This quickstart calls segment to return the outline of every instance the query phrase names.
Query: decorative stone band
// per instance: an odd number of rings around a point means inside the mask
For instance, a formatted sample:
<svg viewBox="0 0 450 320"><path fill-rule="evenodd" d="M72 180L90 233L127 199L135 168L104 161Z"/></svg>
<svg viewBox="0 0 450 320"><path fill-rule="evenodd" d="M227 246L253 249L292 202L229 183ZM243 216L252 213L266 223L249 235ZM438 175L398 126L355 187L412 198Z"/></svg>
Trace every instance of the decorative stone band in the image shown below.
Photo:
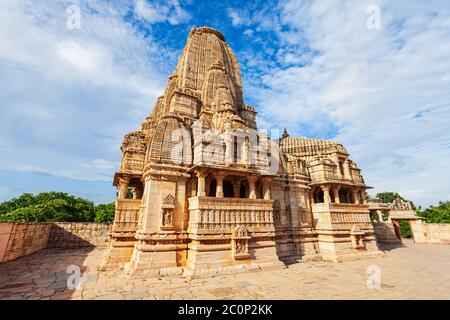
<svg viewBox="0 0 450 320"><path fill-rule="evenodd" d="M275 232L273 217L273 200L258 199L199 197L194 197L189 199L189 215L190 213L188 232L198 234L225 234L229 236L236 227L240 226L244 226L252 233L262 234L267 233L267 235L272 234Z"/></svg>

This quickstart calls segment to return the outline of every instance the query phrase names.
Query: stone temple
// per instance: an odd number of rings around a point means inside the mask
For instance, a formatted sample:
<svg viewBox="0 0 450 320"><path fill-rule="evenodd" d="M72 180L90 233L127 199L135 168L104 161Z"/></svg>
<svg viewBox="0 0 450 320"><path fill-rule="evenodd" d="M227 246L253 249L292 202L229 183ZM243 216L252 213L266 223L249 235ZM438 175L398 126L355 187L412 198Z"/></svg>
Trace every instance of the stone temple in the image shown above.
<svg viewBox="0 0 450 320"><path fill-rule="evenodd" d="M115 175L114 184L118 189L115 218L111 233L111 245L103 260L104 268L122 266L127 274L167 275L172 274L183 274L190 277L223 273L240 272L265 268L281 268L292 262L323 259L337 262L350 259L359 259L380 254L378 249L365 198L366 185L359 169L342 144L333 141L291 137L285 130L281 137L272 137L266 132L257 130L255 109L243 101L242 82L239 64L232 50L221 33L209 27L192 28L174 72L169 78L164 94L157 99L151 112L139 130L126 134L122 146L122 159L120 169Z"/></svg>

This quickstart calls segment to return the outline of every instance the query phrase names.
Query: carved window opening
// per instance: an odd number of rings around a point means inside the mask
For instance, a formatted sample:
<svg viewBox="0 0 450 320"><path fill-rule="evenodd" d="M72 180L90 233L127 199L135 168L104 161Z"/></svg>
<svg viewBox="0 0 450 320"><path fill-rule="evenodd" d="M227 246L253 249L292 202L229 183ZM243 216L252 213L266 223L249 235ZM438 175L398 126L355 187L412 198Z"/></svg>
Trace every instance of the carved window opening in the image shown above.
<svg viewBox="0 0 450 320"><path fill-rule="evenodd" d="M340 192L339 190L339 195L340 203L353 203L352 196L350 190L345 188L341 188Z"/></svg>
<svg viewBox="0 0 450 320"><path fill-rule="evenodd" d="M241 183L239 197L242 198L247 198L247 188L245 184L243 183L245 182Z"/></svg>
<svg viewBox="0 0 450 320"><path fill-rule="evenodd" d="M224 197L229 198L233 198L234 196L234 189L233 184L229 181L225 180L223 183L223 187Z"/></svg>
<svg viewBox="0 0 450 320"><path fill-rule="evenodd" d="M213 179L210 183L208 195L210 197L216 197L216 195L217 183L215 179Z"/></svg>
<svg viewBox="0 0 450 320"><path fill-rule="evenodd" d="M340 161L339 164L339 168L341 176L344 176L344 166L342 161Z"/></svg>
<svg viewBox="0 0 450 320"><path fill-rule="evenodd" d="M324 203L324 194L322 189L321 188L317 188L315 193L314 196L314 203Z"/></svg>
<svg viewBox="0 0 450 320"><path fill-rule="evenodd" d="M329 189L331 190L329 191L330 195L331 203L335 203L335 193L333 189Z"/></svg>

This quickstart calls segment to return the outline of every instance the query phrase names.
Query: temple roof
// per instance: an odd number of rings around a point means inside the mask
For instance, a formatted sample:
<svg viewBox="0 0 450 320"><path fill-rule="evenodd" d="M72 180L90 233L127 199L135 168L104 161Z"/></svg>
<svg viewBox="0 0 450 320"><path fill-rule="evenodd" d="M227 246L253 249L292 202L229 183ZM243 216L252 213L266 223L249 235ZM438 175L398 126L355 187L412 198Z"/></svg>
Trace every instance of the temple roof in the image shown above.
<svg viewBox="0 0 450 320"><path fill-rule="evenodd" d="M306 138L298 138L286 136L280 140L280 150L284 153L301 157L307 157L307 158L321 154L322 155L337 153L348 155L347 150L338 142L330 140L326 140Z"/></svg>

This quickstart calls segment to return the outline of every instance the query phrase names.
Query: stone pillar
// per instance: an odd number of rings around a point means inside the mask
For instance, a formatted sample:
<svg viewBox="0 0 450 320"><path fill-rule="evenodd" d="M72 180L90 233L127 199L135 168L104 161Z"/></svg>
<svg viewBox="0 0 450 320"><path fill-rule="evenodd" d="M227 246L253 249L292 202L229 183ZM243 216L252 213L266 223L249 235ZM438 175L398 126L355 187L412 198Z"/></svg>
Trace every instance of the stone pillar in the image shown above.
<svg viewBox="0 0 450 320"><path fill-rule="evenodd" d="M247 181L248 179L249 187L249 199L256 199L256 190L255 185L257 178L256 176L248 176Z"/></svg>
<svg viewBox="0 0 450 320"><path fill-rule="evenodd" d="M191 197L195 197L197 194L197 182L193 179L192 178L191 193Z"/></svg>
<svg viewBox="0 0 450 320"><path fill-rule="evenodd" d="M224 174L219 173L221 174L215 174L216 182L216 197L219 198L223 198L224 195L223 190L223 184Z"/></svg>
<svg viewBox="0 0 450 320"><path fill-rule="evenodd" d="M352 189L353 199L354 197L353 201L354 199L354 204L359 204L358 195L358 191L356 189Z"/></svg>
<svg viewBox="0 0 450 320"><path fill-rule="evenodd" d="M336 203L340 203L339 193L340 189L340 186L335 186L334 189L334 202Z"/></svg>
<svg viewBox="0 0 450 320"><path fill-rule="evenodd" d="M360 190L361 197L362 203L362 204L366 205L364 204L367 204L367 201L365 195L365 190L363 189L364 190Z"/></svg>
<svg viewBox="0 0 450 320"><path fill-rule="evenodd" d="M121 178L119 179L118 192L118 199L126 199L126 195L128 187L130 180L129 178Z"/></svg>
<svg viewBox="0 0 450 320"><path fill-rule="evenodd" d="M240 189L241 185L240 181L234 181L233 184L233 188L234 196L235 198L239 198L240 196Z"/></svg>
<svg viewBox="0 0 450 320"><path fill-rule="evenodd" d="M138 187L134 187L133 190L133 199L142 199L143 192L142 188Z"/></svg>
<svg viewBox="0 0 450 320"><path fill-rule="evenodd" d="M320 186L324 194L324 203L330 203L331 201L330 197L329 188L327 185L323 185L321 186Z"/></svg>
<svg viewBox="0 0 450 320"><path fill-rule="evenodd" d="M381 210L376 210L376 212L378 216L379 222L383 222L383 219Z"/></svg>
<svg viewBox="0 0 450 320"><path fill-rule="evenodd" d="M198 172L197 174L198 182L197 192L197 196L206 196L205 187L205 181L207 174L206 174L202 172Z"/></svg>
<svg viewBox="0 0 450 320"><path fill-rule="evenodd" d="M267 200L270 200L271 198L271 189L270 191L271 182L270 178L265 178L262 180L263 192L263 198Z"/></svg>

